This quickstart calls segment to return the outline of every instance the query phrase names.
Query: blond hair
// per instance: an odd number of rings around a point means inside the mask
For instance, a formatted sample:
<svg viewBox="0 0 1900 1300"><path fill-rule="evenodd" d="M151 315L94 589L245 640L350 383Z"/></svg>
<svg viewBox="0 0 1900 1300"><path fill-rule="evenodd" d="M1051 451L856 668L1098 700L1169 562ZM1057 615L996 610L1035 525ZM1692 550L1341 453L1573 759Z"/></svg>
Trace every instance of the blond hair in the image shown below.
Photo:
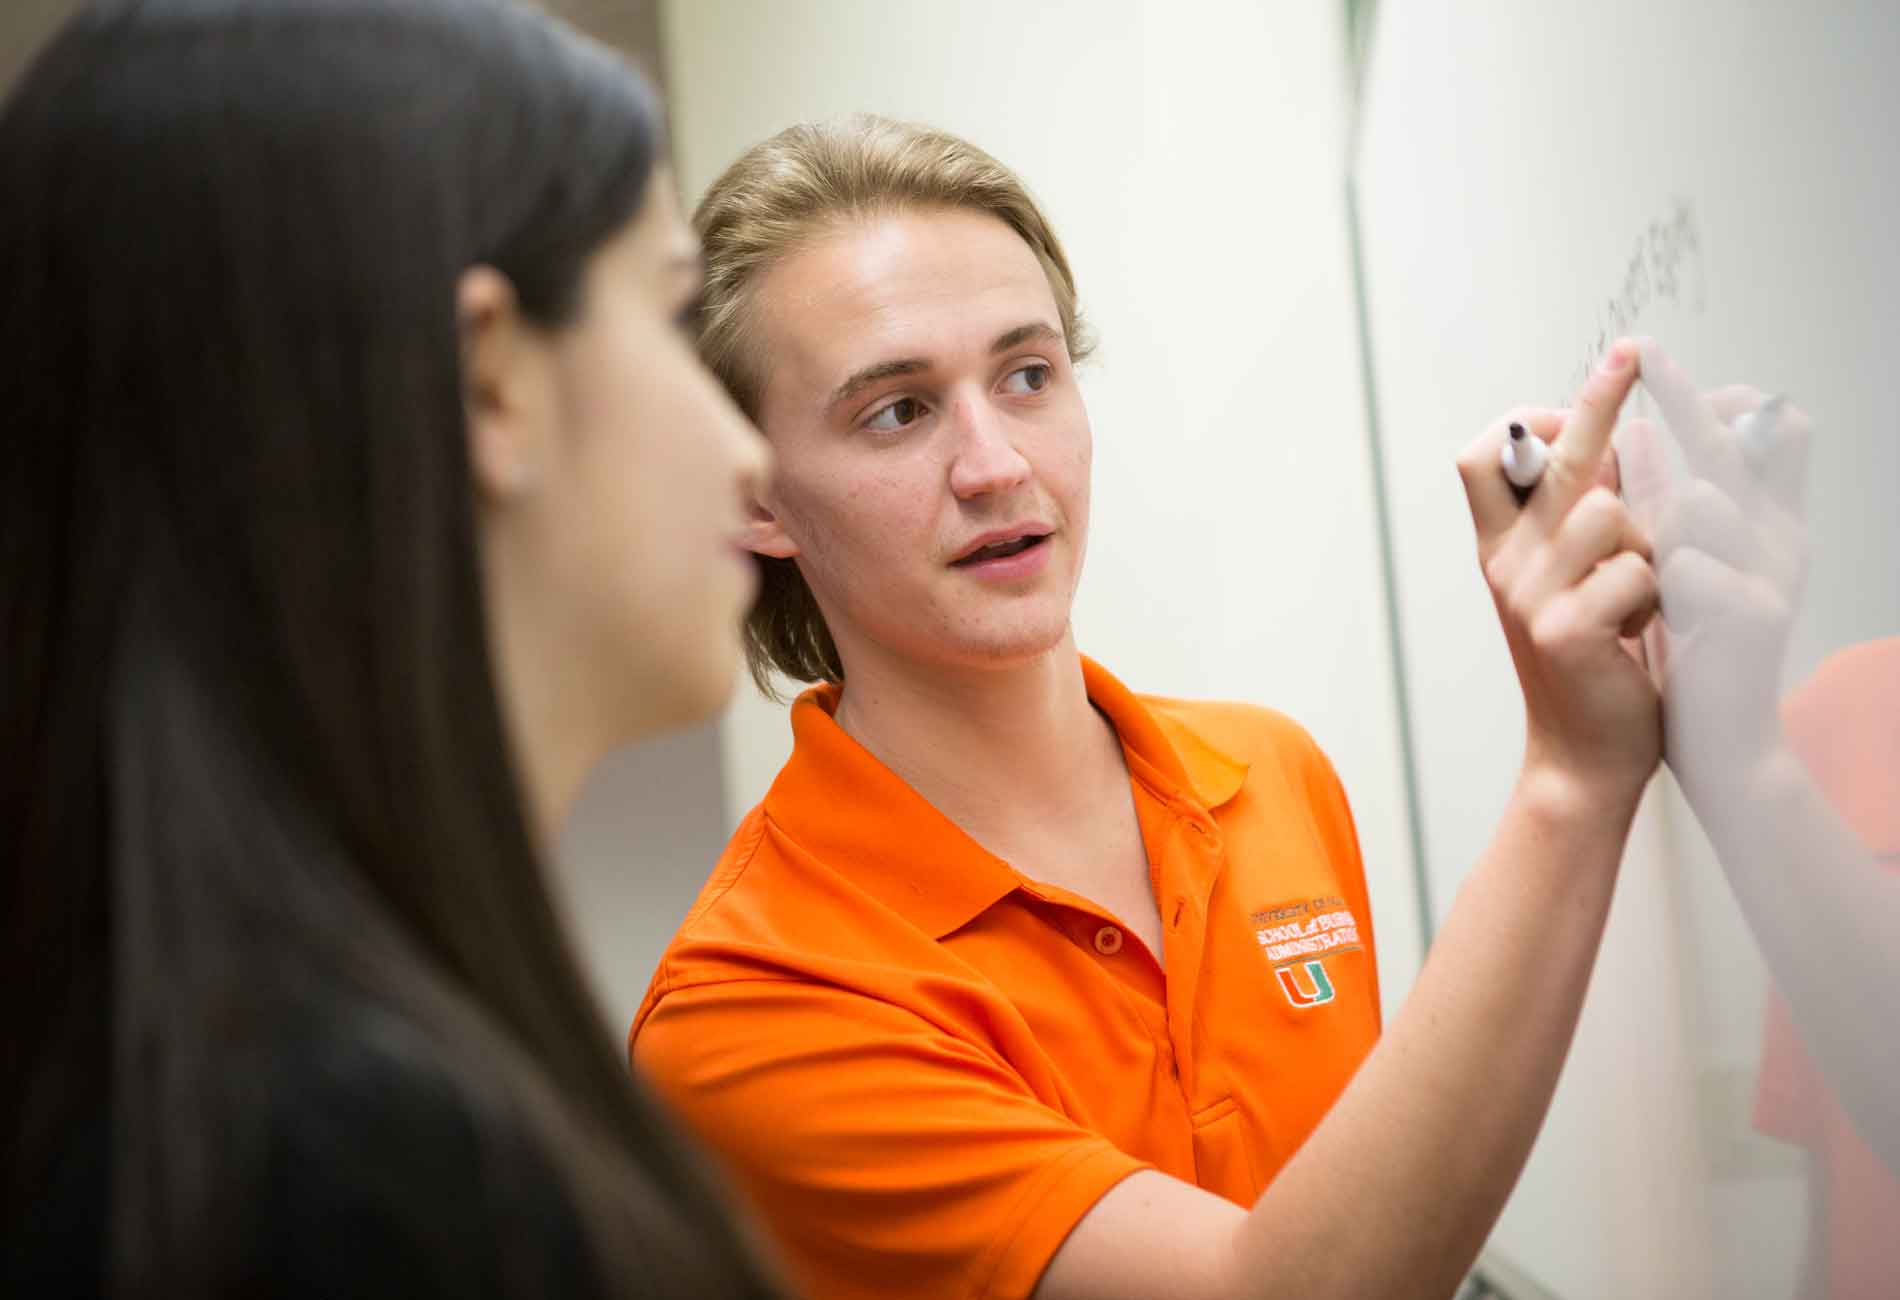
<svg viewBox="0 0 1900 1300"><path fill-rule="evenodd" d="M1015 173L984 151L946 131L861 113L823 123L795 125L749 149L714 182L692 217L706 257L707 275L698 322L700 354L748 416L757 420L765 368L750 309L757 282L775 262L850 219L906 210L948 208L982 212L1003 221L1029 245L1048 279L1071 358L1079 363L1093 349L1092 337L1080 316L1074 280L1066 255L1040 208ZM752 675L764 694L777 698L771 679L774 670L798 681L843 683L843 665L815 599L793 560L758 556L762 579L758 598L746 619L745 650Z"/></svg>

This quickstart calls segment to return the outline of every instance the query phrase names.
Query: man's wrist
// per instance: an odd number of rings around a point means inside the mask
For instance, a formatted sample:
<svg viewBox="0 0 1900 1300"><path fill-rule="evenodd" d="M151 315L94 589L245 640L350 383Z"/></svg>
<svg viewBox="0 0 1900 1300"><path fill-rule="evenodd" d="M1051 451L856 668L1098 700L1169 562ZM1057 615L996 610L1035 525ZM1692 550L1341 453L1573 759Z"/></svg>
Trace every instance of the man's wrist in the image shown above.
<svg viewBox="0 0 1900 1300"><path fill-rule="evenodd" d="M1539 822L1555 825L1586 824L1616 828L1619 833L1626 831L1648 782L1647 773L1640 782L1623 773L1615 776L1581 772L1562 764L1527 757L1518 778L1512 798Z"/></svg>

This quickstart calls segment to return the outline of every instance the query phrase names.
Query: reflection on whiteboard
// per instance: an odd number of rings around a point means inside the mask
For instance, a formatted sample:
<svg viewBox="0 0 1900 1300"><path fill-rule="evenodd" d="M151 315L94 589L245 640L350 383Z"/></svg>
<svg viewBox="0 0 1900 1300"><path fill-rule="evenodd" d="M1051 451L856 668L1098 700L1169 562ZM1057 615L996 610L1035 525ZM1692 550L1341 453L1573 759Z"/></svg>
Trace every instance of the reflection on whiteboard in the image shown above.
<svg viewBox="0 0 1900 1300"><path fill-rule="evenodd" d="M1813 435L1806 413L1784 397L1737 386L1704 395L1653 342L1643 355L1644 384L1663 412L1660 421L1634 420L1623 429L1624 490L1655 541L1665 612L1646 647L1664 693L1667 760L1746 917L1773 984L1753 1121L1759 1130L1809 1151L1810 1295L1888 1295L1900 1280L1900 1039L1892 1005L1900 983L1900 637L1877 638L1833 653L1786 701L1781 698L1782 663L1802 597L1808 557L1806 476Z"/></svg>

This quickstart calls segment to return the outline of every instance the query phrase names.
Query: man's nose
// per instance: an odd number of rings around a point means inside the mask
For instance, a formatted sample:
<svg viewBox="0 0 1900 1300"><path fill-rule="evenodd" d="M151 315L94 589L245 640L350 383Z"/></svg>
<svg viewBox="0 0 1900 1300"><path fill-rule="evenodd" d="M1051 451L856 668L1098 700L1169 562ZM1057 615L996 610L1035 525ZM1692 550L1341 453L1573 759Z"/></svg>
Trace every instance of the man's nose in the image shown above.
<svg viewBox="0 0 1900 1300"><path fill-rule="evenodd" d="M949 476L953 492L960 500L1006 491L1026 482L1030 476L1030 465L1012 441L1006 422L988 401L971 397L958 397L951 406L950 415L955 441Z"/></svg>

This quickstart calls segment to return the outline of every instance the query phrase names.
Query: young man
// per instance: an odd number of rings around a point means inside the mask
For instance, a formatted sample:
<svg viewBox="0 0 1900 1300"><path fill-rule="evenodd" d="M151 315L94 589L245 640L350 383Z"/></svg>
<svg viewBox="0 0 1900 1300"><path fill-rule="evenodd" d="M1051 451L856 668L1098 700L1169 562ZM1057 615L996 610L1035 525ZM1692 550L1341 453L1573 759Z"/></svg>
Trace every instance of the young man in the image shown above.
<svg viewBox="0 0 1900 1300"><path fill-rule="evenodd" d="M1139 697L1077 651L1068 623L1089 527L1090 429L1073 370L1086 345L1062 248L1014 175L966 141L874 118L785 132L744 155L712 188L696 217L710 267L701 349L774 445L778 469L750 536L766 578L750 627L755 669L825 682L793 705L794 754L763 803L747 818L665 958L629 1036L634 1062L732 1166L806 1292L822 1296L1174 1297L1449 1295L1476 1253L1530 1149L1572 1032L1636 800L1659 757L1658 697L1620 644L1656 607L1647 542L1598 479L1616 412L1636 375L1635 348L1619 343L1572 410L1514 413L1553 445L1545 479L1521 511L1498 467L1502 420L1461 459L1484 565L1527 698L1529 736L1522 777L1487 855L1474 867L1404 1010L1382 1039L1363 874L1346 801L1328 763L1297 725L1263 708Z"/></svg>

